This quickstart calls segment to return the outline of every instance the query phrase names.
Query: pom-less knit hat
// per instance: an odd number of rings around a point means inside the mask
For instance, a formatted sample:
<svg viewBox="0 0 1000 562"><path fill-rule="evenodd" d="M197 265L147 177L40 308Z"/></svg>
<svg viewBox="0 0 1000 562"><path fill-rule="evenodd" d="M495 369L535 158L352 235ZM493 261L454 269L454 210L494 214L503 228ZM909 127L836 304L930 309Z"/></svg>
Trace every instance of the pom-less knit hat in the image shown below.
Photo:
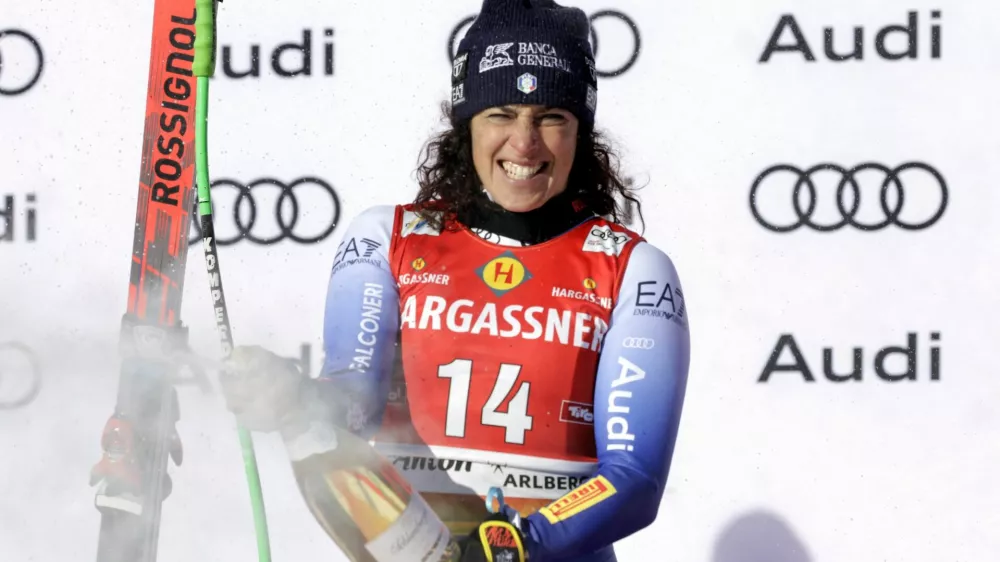
<svg viewBox="0 0 1000 562"><path fill-rule="evenodd" d="M484 0L481 10L459 45L453 62L451 104L453 116L460 121L468 120L477 113L490 107L512 104L537 104L561 108L570 111L584 124L593 126L597 97L597 83L592 50L589 42L590 28L586 14L580 9L561 6L551 0Z"/></svg>

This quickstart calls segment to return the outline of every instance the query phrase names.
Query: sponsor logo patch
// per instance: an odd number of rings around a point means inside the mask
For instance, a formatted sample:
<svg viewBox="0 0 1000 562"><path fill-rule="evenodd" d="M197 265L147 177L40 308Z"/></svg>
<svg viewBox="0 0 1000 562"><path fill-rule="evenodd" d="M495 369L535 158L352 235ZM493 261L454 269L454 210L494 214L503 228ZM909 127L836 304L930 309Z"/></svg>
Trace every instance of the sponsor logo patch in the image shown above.
<svg viewBox="0 0 1000 562"><path fill-rule="evenodd" d="M568 493L548 506L542 508L538 511L543 514L550 523L554 524L568 519L596 505L617 493L613 485L603 476L598 476L589 480L574 490Z"/></svg>
<svg viewBox="0 0 1000 562"><path fill-rule="evenodd" d="M498 298L533 277L521 261L517 259L513 253L508 251L491 260L476 270L477 274Z"/></svg>
<svg viewBox="0 0 1000 562"><path fill-rule="evenodd" d="M437 236L441 233L431 226L425 218L414 212L410 211L403 211L402 225L400 236L404 238L410 235L424 235Z"/></svg>
<svg viewBox="0 0 1000 562"><path fill-rule="evenodd" d="M560 421L567 423L573 423L587 425L592 425L594 419L593 408L592 404L563 400L561 405L560 414Z"/></svg>
<svg viewBox="0 0 1000 562"><path fill-rule="evenodd" d="M591 230L586 239L583 246L583 251L588 252L603 253L609 256L619 256L626 243L632 239L626 234L612 230L610 226L594 226Z"/></svg>

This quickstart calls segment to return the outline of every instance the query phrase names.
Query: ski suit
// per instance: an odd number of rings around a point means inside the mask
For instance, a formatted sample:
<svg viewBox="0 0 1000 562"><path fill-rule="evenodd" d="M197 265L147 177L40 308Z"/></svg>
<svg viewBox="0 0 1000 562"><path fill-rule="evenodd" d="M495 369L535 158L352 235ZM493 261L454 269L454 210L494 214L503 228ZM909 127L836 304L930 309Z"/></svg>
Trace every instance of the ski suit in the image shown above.
<svg viewBox="0 0 1000 562"><path fill-rule="evenodd" d="M530 559L544 561L608 562L616 560L612 544L654 522L665 488L683 404L689 360L688 317L678 276L669 257L631 230L595 216L547 242L529 246L495 235L462 227L434 229L408 206L375 206L360 214L349 226L334 259L325 308L323 386L351 399L344 424L366 437L397 466L456 536L466 534L486 516L484 500L490 488L501 488L506 504L521 514Z"/></svg>

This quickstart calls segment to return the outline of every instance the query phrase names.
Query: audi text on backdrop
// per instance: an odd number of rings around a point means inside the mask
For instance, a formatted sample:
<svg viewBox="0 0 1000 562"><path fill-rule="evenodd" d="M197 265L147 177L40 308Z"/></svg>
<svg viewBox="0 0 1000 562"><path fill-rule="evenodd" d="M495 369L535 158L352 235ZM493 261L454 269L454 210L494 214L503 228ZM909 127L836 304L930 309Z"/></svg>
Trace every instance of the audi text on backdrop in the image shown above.
<svg viewBox="0 0 1000 562"><path fill-rule="evenodd" d="M876 54L883 59L890 61L896 61L904 59L919 59L920 53L918 39L921 35L917 11L909 11L906 25L891 24L879 29L874 38L874 49ZM799 53L806 62L816 62L816 55L794 15L788 14L781 16L759 58L759 63L766 63L777 53ZM865 56L865 27L856 25L853 29L853 45L850 51L844 50L845 41L830 27L823 27L823 52L827 59L836 62L842 62L850 60L863 60ZM937 22L941 15L941 10L932 10L930 14L930 58L938 60L941 56L941 26ZM791 39L784 38L786 29L791 34ZM813 36L813 46L818 43L817 34Z"/></svg>
<svg viewBox="0 0 1000 562"><path fill-rule="evenodd" d="M231 200L213 195L213 212L215 216L216 243L220 246L232 245L242 240L261 245L272 245L286 240L305 245L321 242L333 233L339 221L341 210L340 200L334 188L328 182L316 177L306 176L287 183L271 178L261 178L245 184L231 179L219 179L212 182L213 193L225 193L224 187L236 190L236 198ZM257 200L264 197L260 193L269 188L277 191L276 196L266 208ZM311 187L325 205L313 205L315 198L310 198L310 203L304 205L300 199L305 197ZM200 226L197 221L191 221L191 243L201 240ZM318 224L300 224L300 218L305 214L319 215ZM232 217L231 225L226 217ZM264 213L258 212L264 207Z"/></svg>
<svg viewBox="0 0 1000 562"><path fill-rule="evenodd" d="M301 42L290 42L280 44L273 49L269 57L270 67L276 76L287 78L302 76L313 76L314 71L313 44L313 32L309 29L303 29ZM234 70L232 45L223 45L221 50L222 54L221 68L224 75L230 78L259 78L261 74L261 45L251 43L248 57L241 55L236 64L240 70ZM322 69L322 75L333 76L335 71L333 38L335 29L323 28L323 35L326 39L322 42L323 50ZM316 74L319 75L320 71L317 67Z"/></svg>
<svg viewBox="0 0 1000 562"><path fill-rule="evenodd" d="M945 179L934 167L922 162L909 162L891 169L885 165L869 162L848 169L835 164L823 163L804 170L789 164L780 164L769 167L759 174L751 186L749 197L750 210L757 222L772 232L785 233L805 226L819 232L831 232L848 225L863 231L877 231L893 225L905 230L923 230L935 224L943 215L948 203L949 194ZM779 195L780 207L792 210L796 218L790 222L782 223L765 217L760 208L767 206L764 200L774 200L772 193ZM878 200L881 213L877 220L863 221L857 219L865 199L874 200L873 188L880 184ZM823 224L813 219L820 199L834 203L841 219ZM836 180L836 190L824 190L824 195L818 195L816 180L823 172L832 172ZM867 182L869 188L863 196L859 176L864 172L880 176L880 182ZM915 207L920 206L919 217L903 217L904 201ZM904 186L902 174L911 170L918 172L909 177L908 183Z"/></svg>
<svg viewBox="0 0 1000 562"><path fill-rule="evenodd" d="M23 196L23 210L17 205L17 195L5 195L0 198L1 205L0 210L0 242L15 242L22 240L33 243L37 238L37 221L36 196L33 192ZM23 227L19 226L22 215L24 220Z"/></svg>
<svg viewBox="0 0 1000 562"><path fill-rule="evenodd" d="M44 66L44 55L40 44L36 38L26 31L19 29L5 29L0 31L0 96L13 96L25 93L37 84L42 74Z"/></svg>
<svg viewBox="0 0 1000 562"><path fill-rule="evenodd" d="M887 382L918 381L918 335L914 332L908 332L906 346L887 346L876 351L871 364L877 378ZM806 382L815 382L816 378L793 335L789 334L781 334L757 382L767 383L775 373L796 373ZM853 361L849 372L844 368L846 353L836 353L832 347L822 347L823 377L832 382L862 382L865 378L865 350L860 347L853 347ZM928 381L939 381L941 377L941 360L940 345L931 345L927 359L929 363L927 377ZM890 372L899 366L899 359L895 359L896 366L890 367L885 364L895 358L905 359L905 369L901 372ZM778 364L779 360L786 349L790 352L792 363ZM940 341L940 332L930 332L929 340L936 343Z"/></svg>
<svg viewBox="0 0 1000 562"><path fill-rule="evenodd" d="M623 12L609 9L595 12L589 16L591 27L591 44L596 63L595 71L598 77L606 78L619 76L632 68L640 55L642 43L640 31L634 20ZM611 63L604 61L599 53L601 44L597 30L600 26L598 22L603 22L607 20L617 20L628 28L631 43L628 56L622 61ZM472 15L461 20L454 26L448 38L447 49L448 63L451 64L456 55L458 43L474 20L476 16Z"/></svg>

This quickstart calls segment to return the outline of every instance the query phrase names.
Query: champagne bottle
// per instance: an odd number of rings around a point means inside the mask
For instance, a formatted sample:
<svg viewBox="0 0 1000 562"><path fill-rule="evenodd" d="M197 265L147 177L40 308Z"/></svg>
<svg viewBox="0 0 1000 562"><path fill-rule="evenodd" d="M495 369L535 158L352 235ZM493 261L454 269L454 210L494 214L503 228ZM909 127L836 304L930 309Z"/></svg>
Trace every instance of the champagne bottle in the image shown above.
<svg viewBox="0 0 1000 562"><path fill-rule="evenodd" d="M352 562L456 562L459 558L459 548L442 521L392 464L365 440L330 421L312 419L282 432L297 484L312 514L327 533Z"/></svg>

